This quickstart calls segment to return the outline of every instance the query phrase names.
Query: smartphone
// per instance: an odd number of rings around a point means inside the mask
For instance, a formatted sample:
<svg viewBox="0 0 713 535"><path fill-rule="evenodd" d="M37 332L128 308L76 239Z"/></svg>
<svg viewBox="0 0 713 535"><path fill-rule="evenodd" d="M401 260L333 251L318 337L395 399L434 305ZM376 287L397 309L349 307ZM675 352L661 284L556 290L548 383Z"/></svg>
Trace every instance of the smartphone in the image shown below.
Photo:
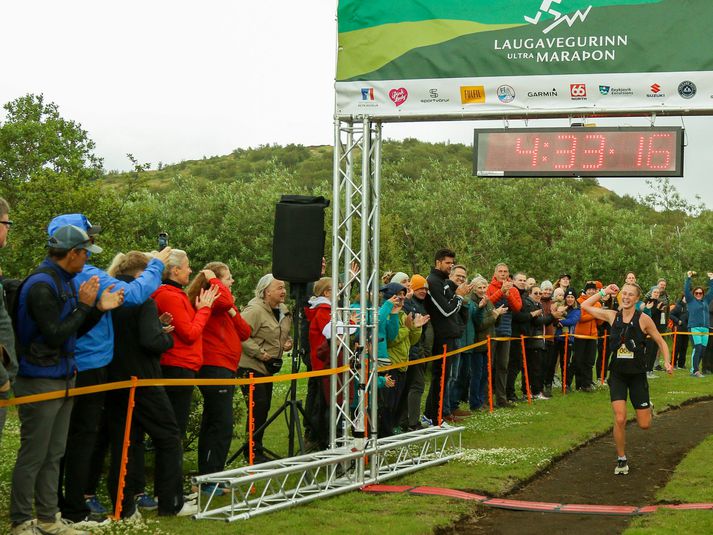
<svg viewBox="0 0 713 535"><path fill-rule="evenodd" d="M165 232L160 232L158 235L158 250L160 251L165 248L168 247L168 234Z"/></svg>

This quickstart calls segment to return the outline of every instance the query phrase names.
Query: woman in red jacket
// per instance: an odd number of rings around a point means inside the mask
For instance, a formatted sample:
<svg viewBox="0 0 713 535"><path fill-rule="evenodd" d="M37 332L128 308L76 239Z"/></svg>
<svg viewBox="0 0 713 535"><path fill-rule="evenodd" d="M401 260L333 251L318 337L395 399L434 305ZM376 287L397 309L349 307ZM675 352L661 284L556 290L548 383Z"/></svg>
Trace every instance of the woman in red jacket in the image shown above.
<svg viewBox="0 0 713 535"><path fill-rule="evenodd" d="M165 265L162 284L152 296L159 310L159 314L170 313L172 318L174 346L162 355L160 361L163 377L173 379L194 379L202 365L203 361L202 334L211 314L211 308L218 294L218 288L214 286L207 290L201 290L193 305L183 290L192 272L186 252L175 248ZM184 437L189 417L193 386L176 386L164 388L172 404L181 435Z"/></svg>
<svg viewBox="0 0 713 535"><path fill-rule="evenodd" d="M208 263L186 290L189 299L192 303L200 293L213 286L218 288L218 295L212 307L210 317L203 333L203 364L198 373L200 379L235 379L242 350L242 342L250 337L251 329L242 317L234 302L230 289L234 281L227 265L219 262ZM233 423L233 398L235 390L235 385L199 386L204 399L204 404L198 446L198 465L199 475L223 471L232 438ZM205 492L213 492L213 487L208 488L204 487Z"/></svg>

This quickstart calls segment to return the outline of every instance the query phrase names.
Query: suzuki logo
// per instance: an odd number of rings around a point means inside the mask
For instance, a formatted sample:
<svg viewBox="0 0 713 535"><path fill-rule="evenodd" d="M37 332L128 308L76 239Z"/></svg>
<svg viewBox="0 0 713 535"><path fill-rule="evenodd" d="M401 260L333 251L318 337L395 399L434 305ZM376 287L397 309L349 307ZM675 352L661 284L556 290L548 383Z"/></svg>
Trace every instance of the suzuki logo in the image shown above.
<svg viewBox="0 0 713 535"><path fill-rule="evenodd" d="M659 84L655 83L651 85L650 89L652 93L656 94L660 92L661 90L661 88Z"/></svg>

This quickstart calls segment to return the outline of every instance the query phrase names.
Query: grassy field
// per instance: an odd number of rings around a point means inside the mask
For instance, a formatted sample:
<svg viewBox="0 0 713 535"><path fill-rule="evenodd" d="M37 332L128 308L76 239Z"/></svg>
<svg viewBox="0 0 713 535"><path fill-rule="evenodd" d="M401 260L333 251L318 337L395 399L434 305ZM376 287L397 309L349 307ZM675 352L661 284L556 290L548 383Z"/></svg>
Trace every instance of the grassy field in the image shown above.
<svg viewBox="0 0 713 535"><path fill-rule="evenodd" d="M667 485L657 493L657 499L662 502L677 503L713 503L713 487L710 483L713 479L713 465L710 461L713 457L713 437L709 437L687 455L678 467ZM655 513L637 518L624 535L646 535L675 533L680 534L695 534L710 533L713 529L713 521L711 511L680 511L660 510Z"/></svg>
<svg viewBox="0 0 713 535"><path fill-rule="evenodd" d="M608 392L605 388L593 393L556 394L551 400L519 405L514 409L475 414L463 422L463 458L448 464L423 470L389 483L438 486L477 491L490 495L500 494L533 476L566 452L611 429L611 416ZM161 533L192 534L197 529L210 529L211 533L257 532L266 534L331 533L373 533L388 527L390 535L432 532L434 528L448 525L462 515L472 513L475 509L471 503L443 498L405 495L376 495L353 492L339 497L316 501L311 504L229 525L215 522L201 525L186 519L160 519L148 513L145 526L138 528L116 524L104 529L101 533ZM662 376L650 382L651 396L658 410L677 405L687 400L713 394L713 377L695 380L684 371L676 371L673 377ZM7 522L10 475L18 442L18 426L16 415L11 411L0 452L0 520ZM705 461L701 460L685 471L690 458L679 469L674 486L660 498L699 502L712 492L703 479L694 476ZM692 532L713 532L713 515L702 513L678 513L674 515L667 512L637 521L636 533L663 533L659 524L648 526L653 522L678 522L675 517L683 515L697 523ZM278 451L286 451L285 427L282 421L267 431L266 442ZM195 470L195 454L187 451L185 471ZM284 399L285 388L279 388L273 399L276 405ZM237 449L240 439L232 445ZM709 439L709 450L713 444Z"/></svg>

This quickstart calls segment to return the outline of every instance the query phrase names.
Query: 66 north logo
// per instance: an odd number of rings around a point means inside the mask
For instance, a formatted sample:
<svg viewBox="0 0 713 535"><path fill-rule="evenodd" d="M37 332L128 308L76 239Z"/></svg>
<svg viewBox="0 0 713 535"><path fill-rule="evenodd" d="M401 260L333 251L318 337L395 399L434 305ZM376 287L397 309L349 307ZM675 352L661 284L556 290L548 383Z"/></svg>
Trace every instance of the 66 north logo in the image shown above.
<svg viewBox="0 0 713 535"><path fill-rule="evenodd" d="M570 95L572 100L587 100L587 93L586 84L579 83L577 84L570 84Z"/></svg>

